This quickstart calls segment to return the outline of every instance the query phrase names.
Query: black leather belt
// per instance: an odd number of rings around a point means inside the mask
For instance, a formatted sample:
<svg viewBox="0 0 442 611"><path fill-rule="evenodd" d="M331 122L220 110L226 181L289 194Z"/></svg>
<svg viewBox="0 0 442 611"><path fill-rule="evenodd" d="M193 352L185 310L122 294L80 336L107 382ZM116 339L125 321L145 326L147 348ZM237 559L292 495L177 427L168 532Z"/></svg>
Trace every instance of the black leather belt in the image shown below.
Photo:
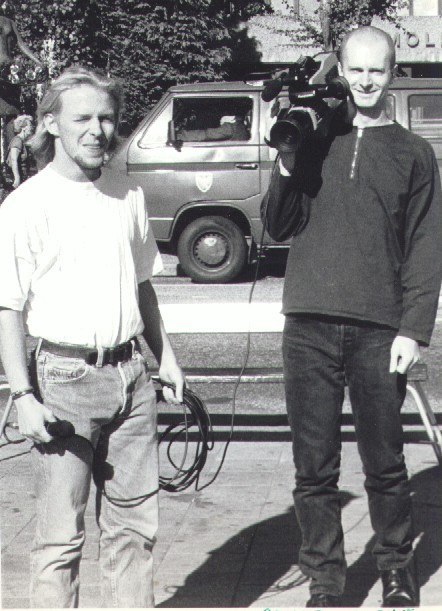
<svg viewBox="0 0 442 611"><path fill-rule="evenodd" d="M78 358L84 360L87 364L100 366L109 365L115 365L120 362L123 362L132 358L135 349L139 348L137 339L133 338L127 342L123 343L111 348L102 348L98 349L80 345L62 344L56 343L43 339L41 345L40 349L55 355L71 358Z"/></svg>

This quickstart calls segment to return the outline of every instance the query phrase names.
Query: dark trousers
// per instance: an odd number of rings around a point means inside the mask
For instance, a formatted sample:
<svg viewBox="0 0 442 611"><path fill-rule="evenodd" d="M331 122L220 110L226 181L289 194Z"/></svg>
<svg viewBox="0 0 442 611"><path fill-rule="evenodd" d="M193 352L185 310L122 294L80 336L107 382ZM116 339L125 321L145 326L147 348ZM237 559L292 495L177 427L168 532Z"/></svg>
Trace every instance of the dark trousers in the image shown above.
<svg viewBox="0 0 442 611"><path fill-rule="evenodd" d="M410 562L412 554L411 505L408 478L403 455L403 433L399 414L406 394L406 376L389 373L390 349L396 334L395 330L357 322L301 316L287 316L283 336L283 355L287 410L293 438L293 452L296 471L296 484L294 492L295 508L302 534L299 562L301 570L312 579L310 591L340 596L344 590L346 569L338 485L341 447L340 422L345 383L348 384L358 446L364 469L371 521L376 537L374 552L379 570L403 567Z"/></svg>

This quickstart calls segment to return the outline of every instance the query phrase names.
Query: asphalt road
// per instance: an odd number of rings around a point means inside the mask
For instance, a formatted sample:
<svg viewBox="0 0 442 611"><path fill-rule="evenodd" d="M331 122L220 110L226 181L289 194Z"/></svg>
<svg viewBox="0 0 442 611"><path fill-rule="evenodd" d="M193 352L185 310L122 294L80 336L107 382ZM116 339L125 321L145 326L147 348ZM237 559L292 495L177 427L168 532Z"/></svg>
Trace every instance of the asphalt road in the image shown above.
<svg viewBox="0 0 442 611"><path fill-rule="evenodd" d="M235 283L223 285L205 285L193 283L189 278L176 276L177 258L170 256L164 256L165 274L155 279L154 284L160 304L197 304L206 303L209 308L211 303L244 303L248 300L252 283L252 271L248 272ZM170 335L181 365L185 369L191 367L241 367L244 361L247 343L247 333L182 333ZM282 385L276 384L242 384L238 389L236 407L238 413L284 413L284 395ZM442 299L431 347L422 351L422 359L427 363L429 378L424 387L434 412L442 410ZM265 260L261 268L253 297L253 303L281 302L285 262L283 254L280 253ZM281 366L281 333L251 333L248 367L271 366ZM233 385L227 384L198 385L193 388L205 399L211 413L230 411L232 402ZM405 411L416 411L412 399L407 399ZM344 411L349 411L349 405L347 400L344 405Z"/></svg>

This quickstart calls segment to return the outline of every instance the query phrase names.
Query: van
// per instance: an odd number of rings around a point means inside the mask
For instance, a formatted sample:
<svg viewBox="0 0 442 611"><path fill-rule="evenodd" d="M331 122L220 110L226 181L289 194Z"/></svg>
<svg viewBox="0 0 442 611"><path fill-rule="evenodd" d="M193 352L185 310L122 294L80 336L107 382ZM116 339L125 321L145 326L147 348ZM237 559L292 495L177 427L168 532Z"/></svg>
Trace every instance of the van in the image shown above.
<svg viewBox="0 0 442 611"><path fill-rule="evenodd" d="M155 236L162 250L177 255L183 271L196 282L215 283L229 282L238 276L245 266L256 254L256 246L262 244L265 248L284 247L288 244L277 244L264 232L260 217L260 204L268 186L276 154L265 142L272 103L261 100L262 83L217 82L175 86L170 88L127 139L119 147L109 163L111 167L122 168L140 184L144 191ZM433 145L440 168L442 164L442 79L415 79L404 77L393 82L389 94L389 115L400 124L425 138Z"/></svg>

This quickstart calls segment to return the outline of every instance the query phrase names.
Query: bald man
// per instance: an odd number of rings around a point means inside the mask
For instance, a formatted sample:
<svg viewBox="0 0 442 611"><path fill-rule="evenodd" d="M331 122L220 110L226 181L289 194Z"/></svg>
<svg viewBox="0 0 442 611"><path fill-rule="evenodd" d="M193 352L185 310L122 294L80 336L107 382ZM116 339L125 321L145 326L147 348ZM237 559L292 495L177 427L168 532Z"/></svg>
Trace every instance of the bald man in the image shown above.
<svg viewBox="0 0 442 611"><path fill-rule="evenodd" d="M376 536L373 551L383 583L383 606L417 606L418 592L414 572L410 492L403 452L403 435L400 414L406 391L406 372L419 358L419 346L429 344L436 313L442 273L442 223L440 181L434 153L427 142L390 120L386 111L388 89L393 79L394 47L391 37L375 27L362 27L345 36L340 53L340 71L350 85L349 113L346 119L336 116L326 137L314 134L297 153L281 154L261 210L269 233L276 240L292 239L284 284L283 311L286 317L283 338L283 354L287 410L292 432L296 482L294 493L295 509L303 537L298 564L310 581L311 597L306 607L339 607L345 587L346 569L338 487L341 452L340 419L346 383L349 391L359 451L364 469L371 521Z"/></svg>

